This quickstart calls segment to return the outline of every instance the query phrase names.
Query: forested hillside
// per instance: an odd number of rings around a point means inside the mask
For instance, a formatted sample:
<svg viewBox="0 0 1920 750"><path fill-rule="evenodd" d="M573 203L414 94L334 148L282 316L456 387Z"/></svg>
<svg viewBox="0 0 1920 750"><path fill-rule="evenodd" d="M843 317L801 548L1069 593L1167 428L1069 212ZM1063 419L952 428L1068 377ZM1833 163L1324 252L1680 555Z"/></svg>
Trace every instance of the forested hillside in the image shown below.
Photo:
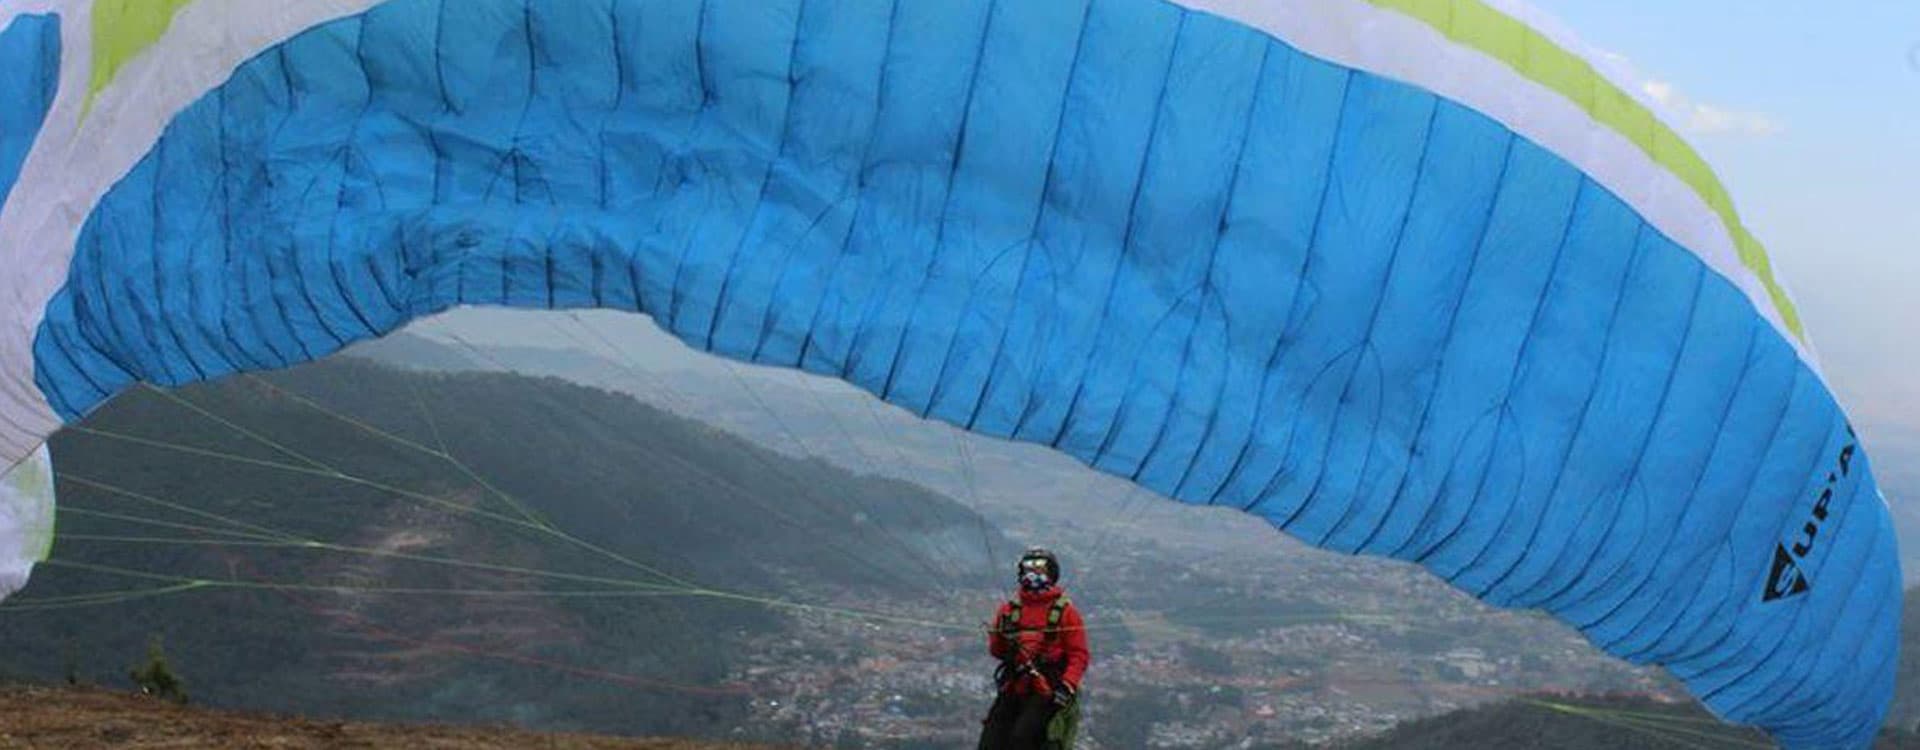
<svg viewBox="0 0 1920 750"><path fill-rule="evenodd" d="M368 718L509 722L536 727L655 734L722 735L741 725L755 698L738 683L742 643L779 641L823 615L797 606L853 590L901 611L925 612L969 575L943 550L978 549L991 530L969 511L919 487L782 456L623 396L557 381L496 374L425 375L340 359L260 378L244 377L170 393L142 389L126 395L54 441L60 511L55 557L0 617L1 669L16 676L119 684L154 636L160 639L197 700L219 705Z"/></svg>

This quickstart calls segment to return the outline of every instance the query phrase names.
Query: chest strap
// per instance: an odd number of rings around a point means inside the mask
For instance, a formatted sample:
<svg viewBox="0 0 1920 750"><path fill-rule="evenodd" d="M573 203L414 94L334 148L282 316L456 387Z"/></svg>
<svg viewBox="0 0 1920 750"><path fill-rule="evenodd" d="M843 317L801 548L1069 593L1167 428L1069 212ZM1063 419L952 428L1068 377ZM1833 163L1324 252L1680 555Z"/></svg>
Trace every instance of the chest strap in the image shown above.
<svg viewBox="0 0 1920 750"><path fill-rule="evenodd" d="M1061 596L1055 600L1049 608L1043 633L1046 640L1050 642L1057 638L1059 625L1070 602L1067 597ZM1023 605L1017 598L1009 602L1009 608L1002 619L1001 628L1002 632L1015 633L1026 630L1020 627L1021 616Z"/></svg>

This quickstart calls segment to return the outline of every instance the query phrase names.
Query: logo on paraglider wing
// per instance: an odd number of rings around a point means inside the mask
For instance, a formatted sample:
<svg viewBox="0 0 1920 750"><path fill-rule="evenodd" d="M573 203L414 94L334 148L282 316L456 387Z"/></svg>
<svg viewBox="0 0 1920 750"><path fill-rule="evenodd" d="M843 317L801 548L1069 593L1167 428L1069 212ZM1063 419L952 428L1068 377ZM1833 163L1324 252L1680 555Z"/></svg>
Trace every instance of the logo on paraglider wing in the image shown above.
<svg viewBox="0 0 1920 750"><path fill-rule="evenodd" d="M1801 566L1806 562L1820 540L1820 533L1831 512L1830 504L1835 495L1836 485L1850 476L1852 461L1857 449L1857 437L1852 427L1848 424L1846 442L1837 455L1835 468L1828 473L1824 487L1816 498L1803 526L1792 536L1790 545L1784 542L1777 544L1770 571L1762 597L1763 603L1794 596L1809 591L1810 584Z"/></svg>
<svg viewBox="0 0 1920 750"><path fill-rule="evenodd" d="M1763 603L1803 593L1809 589L1807 580L1784 545L1777 545L1771 571L1763 597Z"/></svg>

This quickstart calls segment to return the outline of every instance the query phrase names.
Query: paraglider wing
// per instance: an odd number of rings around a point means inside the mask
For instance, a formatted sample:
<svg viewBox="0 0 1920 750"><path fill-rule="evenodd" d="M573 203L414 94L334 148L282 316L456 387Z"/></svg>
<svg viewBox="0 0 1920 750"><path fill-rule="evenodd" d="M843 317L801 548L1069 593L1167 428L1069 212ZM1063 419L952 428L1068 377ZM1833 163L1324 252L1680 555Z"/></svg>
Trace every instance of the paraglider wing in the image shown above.
<svg viewBox="0 0 1920 750"><path fill-rule="evenodd" d="M0 433L9 433L0 452L0 599L24 587L34 563L46 558L53 530L53 490L50 459L44 446L33 448L38 433L50 430L56 423L43 417L22 415L32 411L33 397L26 381L0 383L0 425ZM9 18L0 14L0 207L4 207L51 106L59 83L61 44L59 19L52 14L19 14ZM37 315L31 306L42 306L45 300L0 298L0 316L15 326ZM19 364L9 374L23 374L30 358L27 352L4 347L17 345L19 340L0 335L0 358ZM12 255L0 250L0 258L6 258L4 274L19 274Z"/></svg>
<svg viewBox="0 0 1920 750"><path fill-rule="evenodd" d="M6 324L0 331L0 455L8 464L133 382L173 385L304 362L456 305L643 311L686 342L723 356L832 374L933 419L1055 448L1183 502L1239 506L1318 546L1414 561L1497 605L1545 608L1622 658L1666 665L1722 717L1764 727L1789 746L1864 745L1880 725L1890 696L1900 593L1892 530L1864 453L1814 363L1791 302L1715 176L1670 128L1558 39L1482 2L1077 0L1056 2L407 0L303 3L257 14L235 0L202 0L66 27L59 89L0 218Z"/></svg>

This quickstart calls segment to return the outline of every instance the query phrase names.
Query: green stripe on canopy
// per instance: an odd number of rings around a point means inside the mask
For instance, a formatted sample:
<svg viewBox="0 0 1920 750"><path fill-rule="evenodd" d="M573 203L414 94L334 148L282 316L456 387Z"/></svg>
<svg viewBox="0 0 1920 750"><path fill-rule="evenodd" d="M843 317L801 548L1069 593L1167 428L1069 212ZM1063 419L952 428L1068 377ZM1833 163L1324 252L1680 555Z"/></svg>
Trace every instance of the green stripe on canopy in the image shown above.
<svg viewBox="0 0 1920 750"><path fill-rule="evenodd" d="M1371 4L1405 14L1432 27L1454 41L1498 59L1528 79L1558 93L1577 104L1596 121L1621 134L1685 184L1692 188L1726 225L1743 265L1752 270L1766 289L1785 326L1804 342L1806 337L1796 308L1776 278L1764 247L1739 220L1728 191L1701 155L1636 99L1597 72L1586 60L1562 47L1537 30L1479 0L1368 0Z"/></svg>
<svg viewBox="0 0 1920 750"><path fill-rule="evenodd" d="M166 33L177 12L192 0L98 0L93 7L91 20L92 40L91 68L85 110L89 110L96 95L108 85L124 64L144 51Z"/></svg>

